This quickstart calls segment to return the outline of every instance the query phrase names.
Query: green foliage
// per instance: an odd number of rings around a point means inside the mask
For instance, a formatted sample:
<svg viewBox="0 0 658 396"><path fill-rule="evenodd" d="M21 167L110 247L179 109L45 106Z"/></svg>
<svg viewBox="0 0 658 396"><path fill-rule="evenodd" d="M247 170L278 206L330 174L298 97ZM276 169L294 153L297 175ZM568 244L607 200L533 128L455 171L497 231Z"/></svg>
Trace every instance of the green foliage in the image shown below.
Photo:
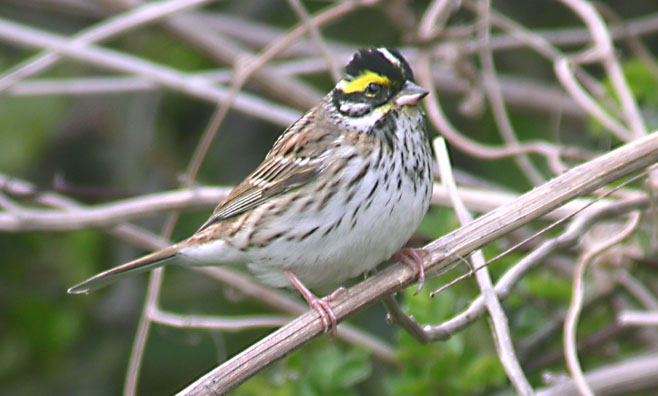
<svg viewBox="0 0 658 396"><path fill-rule="evenodd" d="M134 52L147 59L153 62L160 63L179 70L191 72L211 68L214 64L201 55L193 47L173 38L157 28L152 28L133 33L130 37L121 37L115 40L112 40L112 44L127 52Z"/></svg>
<svg viewBox="0 0 658 396"><path fill-rule="evenodd" d="M656 109L658 106L658 79L655 73L651 71L643 59L635 58L631 58L622 63L624 75L633 95L640 106L648 129L652 130L658 127L658 112ZM595 120L591 118L588 121L590 131L596 136L600 136L607 133L601 125ZM619 105L619 101L615 94L612 83L609 79L604 79L604 86L608 96L614 98Z"/></svg>
<svg viewBox="0 0 658 396"><path fill-rule="evenodd" d="M67 106L66 101L56 97L35 98L12 98L0 97L0 116L2 131L0 135L0 170L4 172L19 172L27 168L40 158L42 150L50 143L49 136L53 134L53 129L57 128L57 123L62 116L62 110Z"/></svg>
<svg viewBox="0 0 658 396"><path fill-rule="evenodd" d="M32 349L29 353L37 355L45 362L56 364L59 356L79 335L80 326L78 315L69 308L55 309L44 299L36 297L16 302L10 311L17 335L24 337Z"/></svg>
<svg viewBox="0 0 658 396"><path fill-rule="evenodd" d="M418 233L425 236L430 239L432 239L449 232L459 227L458 219L454 216L454 212L450 210L431 207L421 223L417 232Z"/></svg>
<svg viewBox="0 0 658 396"><path fill-rule="evenodd" d="M457 334L446 341L435 342L427 345L420 344L402 329L398 333L398 357L402 364L402 369L393 373L386 381L392 395L476 394L492 387L501 386L505 381L505 374L493 350L483 351L481 342L476 338L489 335L484 332L474 337L478 330L472 329L466 332ZM438 323L449 318L453 313L459 299L453 290L449 289L434 298L429 297L428 292L413 296L413 290L404 291L405 311L412 315L422 324ZM427 285L428 290L439 285L435 280Z"/></svg>
<svg viewBox="0 0 658 396"><path fill-rule="evenodd" d="M297 352L264 373L250 380L242 386L237 394L242 395L261 395L264 387L270 388L271 395L289 395L310 396L357 395L354 387L367 379L372 374L372 363L368 352L362 349L345 347L324 338L307 347L303 353Z"/></svg>
<svg viewBox="0 0 658 396"><path fill-rule="evenodd" d="M564 278L558 277L547 271L537 271L537 272L525 278L522 282L522 287L532 294L536 298L560 304L567 304L571 295L571 290L572 286L570 281Z"/></svg>
<svg viewBox="0 0 658 396"><path fill-rule="evenodd" d="M623 63L623 70L628 83L636 99L644 106L648 108L656 108L658 105L658 80L655 74L650 71L645 62L637 58L633 58Z"/></svg>

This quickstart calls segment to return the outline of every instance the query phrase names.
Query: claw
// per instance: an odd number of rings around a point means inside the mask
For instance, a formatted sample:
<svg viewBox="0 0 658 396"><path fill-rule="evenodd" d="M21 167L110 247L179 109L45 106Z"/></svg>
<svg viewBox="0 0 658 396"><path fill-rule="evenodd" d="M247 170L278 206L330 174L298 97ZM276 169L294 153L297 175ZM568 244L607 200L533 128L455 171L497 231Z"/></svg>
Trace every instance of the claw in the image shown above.
<svg viewBox="0 0 658 396"><path fill-rule="evenodd" d="M420 255L430 256L430 253L424 249L420 249L402 248L391 257L391 260L397 260L402 262L413 270L413 271L418 273L418 288L414 295L416 295L422 290L425 281L424 264L423 260Z"/></svg>
<svg viewBox="0 0 658 396"><path fill-rule="evenodd" d="M337 319L325 298L321 299L313 296L314 299L308 301L310 306L317 311L323 323L324 332L329 333L333 336L337 336Z"/></svg>
<svg viewBox="0 0 658 396"><path fill-rule="evenodd" d="M337 336L337 317L331 308L328 303L334 299L338 295L346 289L341 287L337 289L329 295L321 299L316 296L307 288L303 284L291 271L285 271L286 274L291 282L304 298L312 309L313 308L318 314L322 322L324 331L325 333L329 333L333 336Z"/></svg>

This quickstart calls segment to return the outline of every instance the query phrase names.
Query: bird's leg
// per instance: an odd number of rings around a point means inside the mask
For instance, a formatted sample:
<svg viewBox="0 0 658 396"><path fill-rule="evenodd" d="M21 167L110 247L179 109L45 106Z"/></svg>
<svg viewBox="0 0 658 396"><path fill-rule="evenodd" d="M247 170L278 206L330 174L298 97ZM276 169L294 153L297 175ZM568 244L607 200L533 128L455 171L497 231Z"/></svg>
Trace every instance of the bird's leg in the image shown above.
<svg viewBox="0 0 658 396"><path fill-rule="evenodd" d="M337 320L336 316L329 305L328 302L334 299L337 294L344 290L343 288L339 288L330 295L321 299L316 296L290 271L286 270L285 272L291 282L304 298L307 302L319 315L322 321L324 330L325 333L330 332L334 337L337 333Z"/></svg>
<svg viewBox="0 0 658 396"><path fill-rule="evenodd" d="M423 260L420 255L430 256L430 252L424 249L419 249L403 248L391 256L391 260L397 260L402 262L412 269L413 271L418 273L418 289L414 295L416 295L420 292L423 287L425 279L424 266Z"/></svg>

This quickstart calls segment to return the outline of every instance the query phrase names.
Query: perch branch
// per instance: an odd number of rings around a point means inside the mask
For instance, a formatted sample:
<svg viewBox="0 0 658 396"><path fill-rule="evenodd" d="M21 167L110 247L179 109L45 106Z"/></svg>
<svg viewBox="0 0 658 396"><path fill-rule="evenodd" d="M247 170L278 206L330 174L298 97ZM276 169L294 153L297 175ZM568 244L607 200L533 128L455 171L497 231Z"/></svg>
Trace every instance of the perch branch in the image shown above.
<svg viewBox="0 0 658 396"><path fill-rule="evenodd" d="M431 253L426 260L426 273L435 274L448 269L458 259L515 229L539 217L579 195L585 194L658 161L658 131L648 136L625 145L607 154L576 167L518 198L513 202L486 214L474 221L423 247ZM315 311L308 311L288 325L271 334L223 364L213 369L180 392L179 395L225 394L264 368L285 356L322 333L323 329L320 318ZM381 299L412 284L416 273L402 263L395 263L384 270L348 289L329 304L340 321Z"/></svg>

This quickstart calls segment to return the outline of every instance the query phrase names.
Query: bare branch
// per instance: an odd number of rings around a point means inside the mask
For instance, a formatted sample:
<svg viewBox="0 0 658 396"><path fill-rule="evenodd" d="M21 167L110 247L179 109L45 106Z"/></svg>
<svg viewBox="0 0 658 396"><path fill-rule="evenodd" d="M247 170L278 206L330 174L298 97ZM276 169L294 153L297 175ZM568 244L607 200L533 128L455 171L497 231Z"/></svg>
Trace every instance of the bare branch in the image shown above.
<svg viewBox="0 0 658 396"><path fill-rule="evenodd" d="M658 160L658 131L646 137L630 143L605 155L575 168L522 196L511 204L497 209L424 247L431 253L426 267L426 274L435 274L445 270L462 257L518 227L538 217L578 195L586 193L655 162ZM323 329L320 318L314 310L301 316L286 326L273 333L225 363L212 370L179 393L181 395L195 395L208 393L225 394L259 371L322 333ZM340 294L330 305L337 318L342 319L411 284L415 278L415 272L402 263L397 263Z"/></svg>
<svg viewBox="0 0 658 396"><path fill-rule="evenodd" d="M612 39L617 40L625 39L630 36L636 36L649 35L658 31L658 14L654 13L627 20L623 22L623 26L612 26L608 29ZM540 37L546 42L556 46L568 46L579 45L591 42L591 34L588 29L580 28L564 28L562 29L540 30L534 30L535 34ZM504 51L518 49L526 44L517 38L514 34L493 34L489 45L492 51ZM482 43L474 41L464 43L465 50L469 52L477 52Z"/></svg>
<svg viewBox="0 0 658 396"><path fill-rule="evenodd" d="M233 316L229 317L223 317L204 315L183 315L162 310L157 309L150 313L149 318L152 322L171 327L218 330L234 332L252 328L277 327L283 326L290 321L290 318L279 316L254 315L237 317Z"/></svg>
<svg viewBox="0 0 658 396"><path fill-rule="evenodd" d="M616 120L597 104L595 100L581 87L570 68L569 60L566 58L561 58L554 63L555 72L559 80L565 88L578 103L584 109L619 139L623 141L629 141L633 138L627 129Z"/></svg>
<svg viewBox="0 0 658 396"><path fill-rule="evenodd" d="M624 311L619 314L617 321L622 325L625 326L658 326L658 311L653 312L637 311Z"/></svg>
<svg viewBox="0 0 658 396"><path fill-rule="evenodd" d="M590 372L585 375L585 379L591 386L593 391L599 396L608 396L628 394L652 389L658 386L658 355L653 354L642 356L637 356L621 362L599 368ZM538 391L536 396L581 396L572 379Z"/></svg>
<svg viewBox="0 0 658 396"><path fill-rule="evenodd" d="M578 320L582 306L583 295L584 293L582 283L585 269L592 260L606 250L626 239L636 228L639 223L640 216L638 212L632 212L629 220L626 226L616 234L596 246L583 255L574 273L573 288L573 294L571 302L564 325L564 351L570 373L578 389L583 396L593 396L594 394L592 390L587 383L582 372L578 358L576 348L576 330Z"/></svg>
<svg viewBox="0 0 658 396"><path fill-rule="evenodd" d="M595 45L594 49L600 57L605 70L620 101L626 121L630 130L635 137L644 136L647 132L646 127L634 97L627 83L620 65L617 59L614 55L612 42L608 30L597 11L591 3L581 0L560 0L569 7L583 20L590 31Z"/></svg>
<svg viewBox="0 0 658 396"><path fill-rule="evenodd" d="M329 67L329 70L334 82L338 82L341 78L341 71L332 53L316 25L312 21L306 10L299 0L287 0L291 7L306 27L313 41L326 60Z"/></svg>
<svg viewBox="0 0 658 396"><path fill-rule="evenodd" d="M629 293L631 295L647 309L651 310L658 311L658 300L648 288L626 270L621 270L616 277L616 279Z"/></svg>
<svg viewBox="0 0 658 396"><path fill-rule="evenodd" d="M631 210L648 206L648 201L646 197L631 200L609 203L604 206L588 209L580 214L573 220L564 233L555 238L547 240L507 271L499 280L495 288L497 295L502 299L506 298L511 292L513 288L522 278L528 272L542 263L552 254L569 248L575 245L586 231L594 224L602 219L624 214ZM432 333L447 338L463 329L481 317L485 311L484 300L480 295L461 313L439 325L431 327Z"/></svg>
<svg viewBox="0 0 658 396"><path fill-rule="evenodd" d="M69 42L73 45L82 46L92 43L101 41L162 18L186 9L197 7L209 2L211 0L169 0L156 3L150 3L109 19L78 34ZM20 80L41 72L59 60L59 55L49 52L29 60L0 76L0 93Z"/></svg>
<svg viewBox="0 0 658 396"><path fill-rule="evenodd" d="M90 63L105 68L141 75L164 86L213 102L219 102L228 96L227 91L200 77L191 78L175 70L138 58L111 50L91 46L79 47L60 36L33 28L29 28L0 18L0 37L27 46L39 48L47 48L77 60ZM299 113L286 107L265 101L260 98L246 94L241 94L242 98L236 98L235 109L255 117L286 127L299 118Z"/></svg>
<svg viewBox="0 0 658 396"><path fill-rule="evenodd" d="M100 228L112 226L167 212L182 210L210 209L227 196L231 188L227 187L199 187L149 194L102 204L63 209L36 209L22 205L19 201L40 192L33 191L27 184L0 173L0 192L4 192L9 196L4 200L10 203L10 207L0 213L0 230L5 232L46 231L58 231L78 229L89 227ZM483 213L512 202L518 195L506 192L464 187L459 187L458 192L460 198L470 210ZM575 212L587 204L595 208L604 207L613 201L604 199L592 204L591 200L586 198L578 198L558 208L543 216L549 220L558 220ZM450 200L446 187L435 183L433 190L431 204L446 207L450 206ZM645 194L638 192L630 195L641 199ZM30 191L27 197L25 191Z"/></svg>
<svg viewBox="0 0 658 396"><path fill-rule="evenodd" d="M48 230L52 231L78 229L89 227L106 227L138 219L173 210L201 208L208 208L214 206L229 194L230 188L216 188L200 187L193 189L189 189L165 193L159 193L123 200L108 204L64 210L52 209L27 209L17 205L5 213L0 212L0 229L6 231ZM11 193L13 182L0 174L0 191L4 190Z"/></svg>
<svg viewBox="0 0 658 396"><path fill-rule="evenodd" d="M490 28L489 15L490 3L482 0L479 8L480 22L479 20L480 39L484 44L479 52L479 58L482 69L483 85L497 125L503 139L509 147L518 147L519 143L505 107L504 101L499 83L497 77L492 53L488 46L490 39ZM539 171L535 168L527 154L521 154L515 157L515 161L526 177L533 185L538 185L544 183L544 178Z"/></svg>
<svg viewBox="0 0 658 396"><path fill-rule="evenodd" d="M524 374L513 347L509 330L507 318L495 292L488 269L485 264L484 255L481 250L476 250L471 255L473 264L472 266L486 306L493 324L494 340L501 362L511 382L520 395L534 395L533 390ZM436 138L433 143L440 171L441 182L447 187L454 209L461 224L465 225L473 222L473 218L459 198L457 192L445 141L441 138Z"/></svg>

